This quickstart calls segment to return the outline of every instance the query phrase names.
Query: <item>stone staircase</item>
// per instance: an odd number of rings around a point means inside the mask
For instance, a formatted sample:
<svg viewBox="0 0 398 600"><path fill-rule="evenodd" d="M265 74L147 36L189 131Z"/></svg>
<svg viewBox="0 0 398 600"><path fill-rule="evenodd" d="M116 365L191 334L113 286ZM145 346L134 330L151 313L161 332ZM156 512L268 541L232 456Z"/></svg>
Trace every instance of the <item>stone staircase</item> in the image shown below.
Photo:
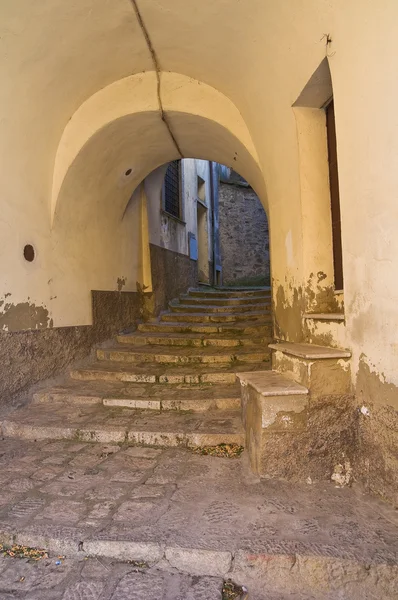
<svg viewBox="0 0 398 600"><path fill-rule="evenodd" d="M140 324L136 332L117 335L115 341L98 349L95 362L73 370L58 384L35 392L32 403L1 420L0 459L0 544L45 548L52 557L65 556L65 562L94 558L107 585L118 568L130 566L134 573L129 573L111 597L144 597L167 588L170 574L183 573L185 587L204 578L205 592L177 597L220 599L223 581L230 580L249 589L250 600L283 600L305 598L355 600L378 598L393 600L398 597L398 524L395 509L364 495L362 488L328 484L334 464L349 462L355 414L350 397L349 351L307 344L281 342L272 344L269 293L266 289L214 290L193 290L156 320ZM244 445L246 450L239 458L227 459L189 449L224 443ZM28 578L22 573L15 579L20 587Z"/></svg>
<svg viewBox="0 0 398 600"><path fill-rule="evenodd" d="M1 422L3 436L34 440L57 439L77 439L81 441L124 442L164 446L198 446L225 443L243 444L244 434L240 417L240 388L236 381L237 373L270 369L270 351L268 347L271 337L270 293L267 289L253 289L219 290L204 289L192 290L177 301L170 303L169 310L156 319L140 324L135 332L118 335L113 343L97 349L95 361L83 367L72 369L69 374L60 384L35 393L30 405L11 414Z"/></svg>

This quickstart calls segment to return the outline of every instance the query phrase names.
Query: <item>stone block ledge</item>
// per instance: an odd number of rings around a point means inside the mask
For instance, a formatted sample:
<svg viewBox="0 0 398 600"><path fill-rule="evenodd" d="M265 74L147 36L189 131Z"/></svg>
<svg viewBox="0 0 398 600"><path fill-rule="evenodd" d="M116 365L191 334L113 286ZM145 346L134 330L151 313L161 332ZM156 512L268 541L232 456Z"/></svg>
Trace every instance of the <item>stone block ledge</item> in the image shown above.
<svg viewBox="0 0 398 600"><path fill-rule="evenodd" d="M341 321L341 322L345 320L345 315L342 313L305 313L303 317L303 318L307 320L311 320L336 321Z"/></svg>
<svg viewBox="0 0 398 600"><path fill-rule="evenodd" d="M325 359L331 359L350 358L352 353L348 350L304 343L279 342L275 343L269 344L269 348L283 353L289 355L308 360Z"/></svg>
<svg viewBox="0 0 398 600"><path fill-rule="evenodd" d="M276 396L283 396L304 395L308 394L308 389L304 386L284 376L277 372L268 370L269 371L262 371L243 373L237 373L237 379L240 383L242 387L246 386L250 386L254 388L256 392L265 397Z"/></svg>

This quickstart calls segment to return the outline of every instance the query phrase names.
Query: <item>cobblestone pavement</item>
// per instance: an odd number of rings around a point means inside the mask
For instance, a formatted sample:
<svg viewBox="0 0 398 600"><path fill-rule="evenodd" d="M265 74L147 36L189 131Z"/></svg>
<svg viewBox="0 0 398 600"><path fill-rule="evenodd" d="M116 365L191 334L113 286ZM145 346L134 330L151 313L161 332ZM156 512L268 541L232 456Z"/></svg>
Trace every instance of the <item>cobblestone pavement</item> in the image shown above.
<svg viewBox="0 0 398 600"><path fill-rule="evenodd" d="M69 560L45 559L36 563L7 557L0 559L0 600L9 600L17 598L22 600L221 600L222 594L223 579L214 577L195 577L173 570L163 570L155 568L140 569L128 564L113 562L103 559Z"/></svg>
<svg viewBox="0 0 398 600"><path fill-rule="evenodd" d="M378 576L397 564L398 540L398 520L396 512L387 505L364 494L360 488L337 489L331 484L300 485L278 481L256 481L249 473L244 459L225 459L198 455L183 449L161 449L68 442L30 442L8 439L0 442L0 540L50 548L54 557L58 552L74 559L87 554L124 560L141 558L158 567L166 559L168 569L174 567L198 577L213 575L212 585L233 568L239 584L257 567L260 581L271 554L278 559L273 562L290 573L293 567L303 569L302 556L306 561L326 559L342 568L342 561L365 564L363 577L374 564ZM3 598L17 597L22 589L15 580L19 572L4 558L0 575ZM96 591L111 583L106 575L106 583L88 580L94 591L80 592L87 583L76 578L77 591L64 598L101 598ZM61 567L48 569L54 578L68 569L78 574L89 567L83 562L66 560ZM193 579L183 576L180 583L186 591L174 598L217 598L217 595L195 596ZM398 579L392 571L388 577L390 588L382 598L398 598ZM55 599L63 596L40 592L37 597L34 585L28 598ZM126 564L116 568L127 576L122 585L127 588L131 579ZM136 598L129 593L118 592L117 598ZM97 572L101 565L98 561L88 563ZM42 586L43 577L37 575L38 586ZM147 585L143 574L138 579ZM356 596L334 596L351 599ZM37 567L28 565L33 573ZM298 584L292 591L300 592ZM320 594L306 597L322 598Z"/></svg>

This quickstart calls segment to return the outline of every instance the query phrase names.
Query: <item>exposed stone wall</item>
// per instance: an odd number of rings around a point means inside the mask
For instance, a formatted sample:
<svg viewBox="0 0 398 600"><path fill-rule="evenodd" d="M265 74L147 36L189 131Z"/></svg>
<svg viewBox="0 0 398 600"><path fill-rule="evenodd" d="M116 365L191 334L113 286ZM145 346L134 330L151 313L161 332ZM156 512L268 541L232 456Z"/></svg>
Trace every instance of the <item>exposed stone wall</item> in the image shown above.
<svg viewBox="0 0 398 600"><path fill-rule="evenodd" d="M135 324L142 314L145 301L143 295L135 292L92 291L93 326L86 326L47 328L12 332L0 331L0 410L11 406L30 390L34 384L58 374L71 363L88 355L94 345L107 339L120 330Z"/></svg>
<svg viewBox="0 0 398 600"><path fill-rule="evenodd" d="M398 388L394 385L383 382L378 375L369 368L365 361L361 359L356 387L356 392L358 400L359 448L358 462L356 467L358 476L370 492L379 495L398 507Z"/></svg>
<svg viewBox="0 0 398 600"><path fill-rule="evenodd" d="M264 284L269 285L270 277L269 236L267 216L259 199L252 188L237 184L229 184L221 182L219 190L219 225L221 252L224 284Z"/></svg>
<svg viewBox="0 0 398 600"><path fill-rule="evenodd" d="M152 244L150 244L151 263L154 298L154 311L157 315L162 309L166 308L169 301L177 297L182 293L186 292L188 288L196 286L198 281L197 262L192 260L186 255L180 254Z"/></svg>

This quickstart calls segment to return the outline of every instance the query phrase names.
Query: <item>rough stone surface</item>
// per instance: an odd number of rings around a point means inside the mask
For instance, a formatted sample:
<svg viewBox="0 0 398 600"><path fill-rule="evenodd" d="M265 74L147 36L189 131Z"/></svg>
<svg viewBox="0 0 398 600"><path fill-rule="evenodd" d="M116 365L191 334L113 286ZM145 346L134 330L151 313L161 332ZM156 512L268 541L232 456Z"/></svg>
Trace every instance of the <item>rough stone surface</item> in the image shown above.
<svg viewBox="0 0 398 600"><path fill-rule="evenodd" d="M140 298L138 294L130 292L110 292L92 291L93 313L93 326L50 328L13 332L0 331L0 408L4 409L19 400L24 393L36 383L56 375L74 361L79 360L87 356L94 345L105 340L122 328L130 326L140 318Z"/></svg>
<svg viewBox="0 0 398 600"><path fill-rule="evenodd" d="M24 559L0 558L0 600L15 598L23 600L221 600L223 579L214 577L200 577L187 575L174 569L144 568L122 562L110 561L104 558L97 558L76 560L64 559L60 560L60 565L56 565L57 557L52 557L33 564Z"/></svg>
<svg viewBox="0 0 398 600"><path fill-rule="evenodd" d="M19 440L0 441L1 497L5 500L0 507L0 541L5 541L15 534L15 540L38 546L44 546L72 557L81 553L154 562L168 549L180 557L178 567L189 570L185 565L196 563L203 574L208 567L210 575L217 559L197 561L192 551L207 550L226 563L226 554L243 550L256 554L301 555L353 560L361 563L394 565L397 561L398 520L394 509L368 495L358 486L340 489L330 483L296 484L274 480L258 480L249 475L245 455L239 459L225 459L198 455L183 449L160 449L67 441L49 442L27 442ZM51 480L41 481L34 476L50 460L63 468ZM14 486L18 480L27 481L30 485Z"/></svg>
<svg viewBox="0 0 398 600"><path fill-rule="evenodd" d="M150 252L153 286L153 290L155 301L155 314L157 314L166 307L169 302L183 293L190 287L194 287L197 283L198 279L197 268L197 261L193 261L189 257L155 245L150 244ZM164 276L167 272L167 277Z"/></svg>
<svg viewBox="0 0 398 600"><path fill-rule="evenodd" d="M268 222L266 214L260 200L251 188L232 184L221 183L219 190L219 227L223 274L223 284L264 284L269 285L270 267Z"/></svg>
<svg viewBox="0 0 398 600"><path fill-rule="evenodd" d="M273 369L291 378L309 389L312 397L324 396L334 394L347 394L352 391L352 387L349 358L319 358L310 359L292 355L288 355L281 351L275 350L272 356L272 361ZM276 348L280 344L274 345L270 346Z"/></svg>
<svg viewBox="0 0 398 600"><path fill-rule="evenodd" d="M73 411L67 403L54 403L50 404L38 403L14 412L0 423L3 435L32 440L64 439L110 443L121 443L128 439L130 442L157 446L191 446L215 445L222 443L243 443L243 432L238 411L225 410L196 412L191 414L180 411L135 411L128 408L112 408L97 404L77 405Z"/></svg>

